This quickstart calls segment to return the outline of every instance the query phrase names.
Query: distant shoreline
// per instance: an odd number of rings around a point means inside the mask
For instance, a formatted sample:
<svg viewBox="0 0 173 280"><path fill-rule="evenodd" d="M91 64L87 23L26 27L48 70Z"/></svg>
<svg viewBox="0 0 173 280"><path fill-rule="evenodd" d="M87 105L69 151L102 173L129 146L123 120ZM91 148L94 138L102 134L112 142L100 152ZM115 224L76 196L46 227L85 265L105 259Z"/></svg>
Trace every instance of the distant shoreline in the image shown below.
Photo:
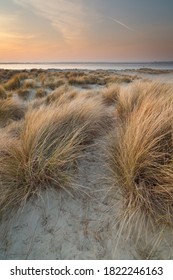
<svg viewBox="0 0 173 280"><path fill-rule="evenodd" d="M55 70L116 70L114 71L123 70L135 70L143 69L164 70L173 70L173 62L171 61L169 62L138 62L140 63L134 62L135 63L129 62L125 63L125 62L122 63L118 62L114 63L114 62L79 62L81 63L75 62L68 62L70 63L63 62L59 63L53 62L47 62L49 63L43 62L37 62L33 63L29 62L23 63L25 62L19 63L20 62L4 63L0 63L0 69L21 70L25 69L28 70L34 69Z"/></svg>

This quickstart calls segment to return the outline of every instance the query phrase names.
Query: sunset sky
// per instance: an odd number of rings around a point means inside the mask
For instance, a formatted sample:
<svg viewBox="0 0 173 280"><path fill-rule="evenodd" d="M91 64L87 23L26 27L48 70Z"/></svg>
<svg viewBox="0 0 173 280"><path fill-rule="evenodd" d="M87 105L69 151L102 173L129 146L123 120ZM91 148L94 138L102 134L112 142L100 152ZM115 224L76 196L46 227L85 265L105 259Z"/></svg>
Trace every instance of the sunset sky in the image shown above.
<svg viewBox="0 0 173 280"><path fill-rule="evenodd" d="M111 62L122 61L152 61L173 60L173 0L0 0L0 62L67 62L107 61Z"/></svg>

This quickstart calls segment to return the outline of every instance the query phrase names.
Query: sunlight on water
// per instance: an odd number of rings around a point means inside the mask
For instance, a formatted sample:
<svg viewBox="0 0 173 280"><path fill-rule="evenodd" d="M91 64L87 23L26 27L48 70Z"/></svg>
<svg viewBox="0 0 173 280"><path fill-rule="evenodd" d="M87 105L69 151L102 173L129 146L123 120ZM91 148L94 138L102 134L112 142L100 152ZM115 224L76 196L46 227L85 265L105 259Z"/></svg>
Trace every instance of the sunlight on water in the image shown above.
<svg viewBox="0 0 173 280"><path fill-rule="evenodd" d="M161 69L166 69L170 70L173 69L173 62L163 62L161 63L4 63L0 63L0 69L35 69L33 68L42 69L57 69L61 70L68 69L79 69L98 70L98 69L105 70L121 70L130 69L128 70L144 68Z"/></svg>

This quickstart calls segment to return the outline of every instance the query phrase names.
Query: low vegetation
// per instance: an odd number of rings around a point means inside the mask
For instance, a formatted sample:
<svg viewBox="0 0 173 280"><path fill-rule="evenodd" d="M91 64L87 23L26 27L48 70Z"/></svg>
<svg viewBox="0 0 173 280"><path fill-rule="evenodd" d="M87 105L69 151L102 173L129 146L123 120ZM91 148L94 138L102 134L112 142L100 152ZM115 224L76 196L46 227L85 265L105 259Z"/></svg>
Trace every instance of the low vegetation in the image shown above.
<svg viewBox="0 0 173 280"><path fill-rule="evenodd" d="M5 90L1 85L0 88L0 99L4 99L7 98L7 95Z"/></svg>
<svg viewBox="0 0 173 280"><path fill-rule="evenodd" d="M15 75L10 79L3 85L4 87L4 89L9 90L15 90L19 88L20 88L21 83L20 85L20 79L18 75Z"/></svg>
<svg viewBox="0 0 173 280"><path fill-rule="evenodd" d="M108 140L108 158L109 164L114 180L114 190L116 190L117 182L124 198L124 204L120 215L121 223L128 227L128 233L136 228L139 233L146 229L146 225L173 225L173 144L172 140L173 130L172 126L173 120L173 88L169 86L155 83L140 83L140 84L132 86L130 91L122 91L118 96L116 108L117 125L114 131L110 133Z"/></svg>
<svg viewBox="0 0 173 280"><path fill-rule="evenodd" d="M29 110L22 125L22 129L17 131L19 136L11 138L5 134L0 143L0 178L1 182L0 189L0 208L2 212L11 207L21 205L21 203L25 203L28 198L35 194L39 195L40 190L48 187L63 188L68 192L72 191L68 183L71 181L71 177L76 167L75 163L81 154L81 152L86 146L93 142L95 138L104 133L107 124L104 106L101 102L94 103L90 100L84 103L79 100L75 100L71 102L58 107L58 105L42 106L38 109Z"/></svg>
<svg viewBox="0 0 173 280"><path fill-rule="evenodd" d="M103 88L102 95L103 99L105 104L109 105L113 105L117 102L118 98L118 96L120 93L120 86L116 84L114 86L114 84L110 86L104 89Z"/></svg>
<svg viewBox="0 0 173 280"><path fill-rule="evenodd" d="M22 88L18 90L17 93L20 98L26 101L29 97L30 95L30 91L26 88Z"/></svg>
<svg viewBox="0 0 173 280"><path fill-rule="evenodd" d="M70 193L74 191L72 182L78 166L78 161L87 147L96 143L96 139L102 140L101 143L105 142L108 166L111 173L110 179L105 176L112 184L108 184L107 193L112 192L112 201L115 193L121 192L123 203L120 207L119 223L121 228L127 226L129 234L136 228L140 235L141 231L155 225L173 226L173 144L172 140L173 134L173 89L171 85L139 81L138 77L124 74L123 75L110 71L49 71L33 69L29 71L0 71L1 82L0 91L0 128L1 132L0 145L0 214L14 207L18 207L32 196L39 195L41 190L52 187L58 190L63 189ZM88 90L84 90L87 85L91 85Z"/></svg>
<svg viewBox="0 0 173 280"><path fill-rule="evenodd" d="M1 127L5 126L10 122L14 120L19 120L23 118L25 114L25 106L23 105L18 101L11 98L8 98L4 100L0 100L0 125Z"/></svg>

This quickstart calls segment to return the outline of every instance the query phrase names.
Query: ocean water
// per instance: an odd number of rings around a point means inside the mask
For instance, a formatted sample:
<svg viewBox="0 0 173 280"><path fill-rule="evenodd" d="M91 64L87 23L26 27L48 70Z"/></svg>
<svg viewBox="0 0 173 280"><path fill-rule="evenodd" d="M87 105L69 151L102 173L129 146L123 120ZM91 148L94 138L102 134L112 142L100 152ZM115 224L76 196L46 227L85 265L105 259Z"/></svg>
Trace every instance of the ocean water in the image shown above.
<svg viewBox="0 0 173 280"><path fill-rule="evenodd" d="M75 63L0 63L0 69L28 69L56 69L63 70L67 69L94 70L128 70L126 69L132 70L136 70L141 68L160 69L169 70L173 70L173 62L161 62L141 63L100 63L77 63L73 62Z"/></svg>

